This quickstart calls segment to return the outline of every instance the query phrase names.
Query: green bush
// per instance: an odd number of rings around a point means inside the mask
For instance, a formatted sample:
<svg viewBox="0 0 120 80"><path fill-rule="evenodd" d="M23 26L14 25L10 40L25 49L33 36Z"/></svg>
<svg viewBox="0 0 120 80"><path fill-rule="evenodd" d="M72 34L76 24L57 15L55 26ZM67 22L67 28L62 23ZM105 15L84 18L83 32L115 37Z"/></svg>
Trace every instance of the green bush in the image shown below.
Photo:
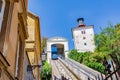
<svg viewBox="0 0 120 80"><path fill-rule="evenodd" d="M43 66L42 71L42 78L46 79L44 80L50 80L50 78L48 79L46 78L49 77L51 77L52 69L50 64L46 61Z"/></svg>
<svg viewBox="0 0 120 80"><path fill-rule="evenodd" d="M95 62L86 62L85 65L89 67L102 73L105 73L105 68L101 63Z"/></svg>
<svg viewBox="0 0 120 80"><path fill-rule="evenodd" d="M100 72L105 73L104 70L105 72L105 67L103 66L101 60L102 62L103 57L102 55L101 57L102 53L101 54L88 52L77 52L77 50L71 50L68 55L68 57L74 60L87 66L95 70Z"/></svg>
<svg viewBox="0 0 120 80"><path fill-rule="evenodd" d="M89 53L91 52L84 52L86 53L81 52L77 52L77 50L71 50L68 55L68 57L76 61L81 63L85 61L84 60L85 58L87 60L88 59L90 54Z"/></svg>

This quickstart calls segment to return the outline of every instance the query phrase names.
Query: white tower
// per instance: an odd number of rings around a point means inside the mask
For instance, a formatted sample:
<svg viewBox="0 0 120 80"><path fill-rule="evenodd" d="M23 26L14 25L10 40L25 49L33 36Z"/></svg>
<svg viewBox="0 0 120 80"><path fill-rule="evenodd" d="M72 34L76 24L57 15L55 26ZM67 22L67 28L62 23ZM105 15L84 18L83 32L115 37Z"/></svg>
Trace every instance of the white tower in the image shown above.
<svg viewBox="0 0 120 80"><path fill-rule="evenodd" d="M94 52L95 47L94 40L94 32L93 28L95 28L91 25L92 26L86 26L84 23L84 18L80 18L77 20L79 24L78 27L72 28L72 33L74 42L75 48L76 49L80 52L86 52L91 51L89 52Z"/></svg>

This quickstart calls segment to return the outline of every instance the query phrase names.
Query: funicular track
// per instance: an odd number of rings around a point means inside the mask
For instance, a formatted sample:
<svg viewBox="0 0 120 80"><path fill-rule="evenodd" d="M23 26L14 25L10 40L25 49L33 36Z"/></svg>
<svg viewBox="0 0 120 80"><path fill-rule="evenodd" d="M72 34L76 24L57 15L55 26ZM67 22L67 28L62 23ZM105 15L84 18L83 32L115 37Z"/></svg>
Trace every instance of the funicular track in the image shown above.
<svg viewBox="0 0 120 80"><path fill-rule="evenodd" d="M76 76L78 76L76 77L82 80L103 80L104 75L98 72L83 65L78 63L78 62L75 61L67 58L63 59L59 58L60 61L71 71L72 71L72 73Z"/></svg>
<svg viewBox="0 0 120 80"><path fill-rule="evenodd" d="M52 62L56 68L56 70L59 70L55 72L59 72L60 78L58 79L52 79L55 80L103 80L104 75L102 75L102 74L98 72L83 65L78 63L77 62L67 58L61 58L63 59L59 58L57 59L59 60L52 60Z"/></svg>
<svg viewBox="0 0 120 80"><path fill-rule="evenodd" d="M52 60L52 64L54 65L54 68L55 66L58 72L55 72L58 74L59 72L59 76L62 76L58 79L54 78L53 80L82 80L74 74L73 71L70 70L66 65L62 63L60 59L56 60Z"/></svg>

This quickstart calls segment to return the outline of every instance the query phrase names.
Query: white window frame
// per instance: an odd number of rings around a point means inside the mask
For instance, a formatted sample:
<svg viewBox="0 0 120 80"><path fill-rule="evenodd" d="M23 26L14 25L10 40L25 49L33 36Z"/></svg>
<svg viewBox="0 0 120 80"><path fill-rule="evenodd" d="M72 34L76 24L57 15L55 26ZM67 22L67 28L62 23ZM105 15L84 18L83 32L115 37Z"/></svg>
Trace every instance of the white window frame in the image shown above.
<svg viewBox="0 0 120 80"><path fill-rule="evenodd" d="M5 6L5 0L1 0L3 1L1 10L0 15L0 31L1 33L2 23L4 14Z"/></svg>

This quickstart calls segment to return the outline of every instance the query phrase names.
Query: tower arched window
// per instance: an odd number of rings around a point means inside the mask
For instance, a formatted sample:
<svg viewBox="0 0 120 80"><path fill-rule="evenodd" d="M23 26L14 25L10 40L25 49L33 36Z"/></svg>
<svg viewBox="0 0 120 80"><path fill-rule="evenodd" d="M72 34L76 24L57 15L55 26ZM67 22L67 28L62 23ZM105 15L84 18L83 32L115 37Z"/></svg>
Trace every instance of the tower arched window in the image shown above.
<svg viewBox="0 0 120 80"><path fill-rule="evenodd" d="M5 7L5 0L0 0L0 30L1 32L1 28L3 19Z"/></svg>

